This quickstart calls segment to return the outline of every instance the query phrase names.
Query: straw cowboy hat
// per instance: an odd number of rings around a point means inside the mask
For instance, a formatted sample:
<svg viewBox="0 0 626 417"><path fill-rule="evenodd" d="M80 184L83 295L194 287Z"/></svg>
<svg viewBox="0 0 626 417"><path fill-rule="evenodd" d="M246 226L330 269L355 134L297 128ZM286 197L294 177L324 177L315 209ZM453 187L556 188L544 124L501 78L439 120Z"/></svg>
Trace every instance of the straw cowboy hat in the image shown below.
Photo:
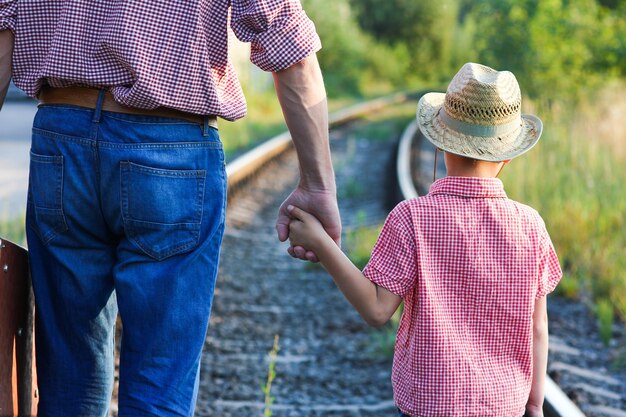
<svg viewBox="0 0 626 417"><path fill-rule="evenodd" d="M542 121L534 116L521 114L521 92L515 76L510 71L498 71L483 65L467 62L452 79L446 93L427 93L419 100L417 111L417 121L422 134L438 148L451 153L479 160L498 162L511 159L524 153L533 147L539 139L542 131Z"/></svg>

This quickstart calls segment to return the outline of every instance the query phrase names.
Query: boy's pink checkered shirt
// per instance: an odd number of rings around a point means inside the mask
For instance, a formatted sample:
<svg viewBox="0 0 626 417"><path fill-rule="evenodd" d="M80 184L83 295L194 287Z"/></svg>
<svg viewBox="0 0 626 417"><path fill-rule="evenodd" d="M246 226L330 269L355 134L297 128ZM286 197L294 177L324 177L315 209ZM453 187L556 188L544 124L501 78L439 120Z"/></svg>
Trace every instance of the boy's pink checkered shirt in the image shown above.
<svg viewBox="0 0 626 417"><path fill-rule="evenodd" d="M150 109L162 106L202 115L216 115L232 121L246 114L246 103L228 54L229 35L228 30L229 23L239 40L251 43L251 60L263 70L276 72L297 63L321 47L315 28L302 9L299 0L225 0L145 1L127 0L105 1L58 1L0 0L0 30L11 29L15 32L14 83L34 98L44 83L56 87L80 86L111 89L117 101L127 106Z"/></svg>
<svg viewBox="0 0 626 417"><path fill-rule="evenodd" d="M392 377L396 404L406 414L423 417L445 416L518 417L523 415L531 386L532 374L532 316L535 300L552 291L562 275L558 260L542 219L534 209L508 199L499 178L448 177L434 182L428 195L400 203L389 215L364 273L373 282L404 298L404 310L397 336Z"/></svg>

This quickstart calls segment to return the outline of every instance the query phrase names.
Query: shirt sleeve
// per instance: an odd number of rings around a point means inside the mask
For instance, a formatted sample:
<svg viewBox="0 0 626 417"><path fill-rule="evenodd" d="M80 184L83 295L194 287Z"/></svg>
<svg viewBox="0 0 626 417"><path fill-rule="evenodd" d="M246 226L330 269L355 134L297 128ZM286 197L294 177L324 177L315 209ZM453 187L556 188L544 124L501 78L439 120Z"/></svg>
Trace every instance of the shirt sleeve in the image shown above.
<svg viewBox="0 0 626 417"><path fill-rule="evenodd" d="M373 282L399 296L403 297L415 286L417 279L417 257L418 253L411 213L407 204L401 202L390 214L386 220L380 235L369 260L363 271L364 275Z"/></svg>
<svg viewBox="0 0 626 417"><path fill-rule="evenodd" d="M260 68L266 71L276 72L289 67L305 58L321 48L321 42L312 21L308 17L302 8L299 0L233 0L231 12L231 27L239 40L251 43L251 61Z"/></svg>
<svg viewBox="0 0 626 417"><path fill-rule="evenodd" d="M541 225L539 239L539 252L538 285L536 296L537 299L541 298L553 291L559 282L562 276L562 272L556 252L543 222L541 220Z"/></svg>
<svg viewBox="0 0 626 417"><path fill-rule="evenodd" d="M0 0L0 31L4 30L9 29L15 32L16 19L17 15L17 0Z"/></svg>

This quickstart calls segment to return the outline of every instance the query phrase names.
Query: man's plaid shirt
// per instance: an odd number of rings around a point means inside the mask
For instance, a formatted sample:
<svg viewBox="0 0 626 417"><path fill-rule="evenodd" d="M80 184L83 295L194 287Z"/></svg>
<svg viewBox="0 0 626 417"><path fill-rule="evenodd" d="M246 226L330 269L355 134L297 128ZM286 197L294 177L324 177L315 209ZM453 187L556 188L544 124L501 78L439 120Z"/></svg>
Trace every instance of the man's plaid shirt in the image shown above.
<svg viewBox="0 0 626 417"><path fill-rule="evenodd" d="M15 32L14 83L32 97L36 97L41 87L46 84L56 87L79 86L110 88L117 101L127 106L150 109L162 106L203 115L216 115L231 120L243 117L246 111L246 103L228 54L229 25L240 40L251 43L251 61L262 69L274 72L284 69L300 61L321 47L315 28L302 9L298 0L163 0L141 1L134 0L84 1L0 0L0 30L11 29Z"/></svg>

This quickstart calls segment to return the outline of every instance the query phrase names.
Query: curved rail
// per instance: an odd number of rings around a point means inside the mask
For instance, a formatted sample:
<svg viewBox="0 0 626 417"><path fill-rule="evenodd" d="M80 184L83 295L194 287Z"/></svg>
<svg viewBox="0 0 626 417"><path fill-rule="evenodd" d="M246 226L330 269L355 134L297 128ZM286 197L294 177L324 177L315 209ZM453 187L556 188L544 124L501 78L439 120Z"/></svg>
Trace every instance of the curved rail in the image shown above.
<svg viewBox="0 0 626 417"><path fill-rule="evenodd" d="M417 122L413 121L405 129L400 139L396 161L396 171L397 179L402 195L404 199L414 198L418 196L417 190L413 181L411 151L414 139L421 134L417 127ZM547 417L585 417L581 410L576 406L550 377L546 374L544 412Z"/></svg>

